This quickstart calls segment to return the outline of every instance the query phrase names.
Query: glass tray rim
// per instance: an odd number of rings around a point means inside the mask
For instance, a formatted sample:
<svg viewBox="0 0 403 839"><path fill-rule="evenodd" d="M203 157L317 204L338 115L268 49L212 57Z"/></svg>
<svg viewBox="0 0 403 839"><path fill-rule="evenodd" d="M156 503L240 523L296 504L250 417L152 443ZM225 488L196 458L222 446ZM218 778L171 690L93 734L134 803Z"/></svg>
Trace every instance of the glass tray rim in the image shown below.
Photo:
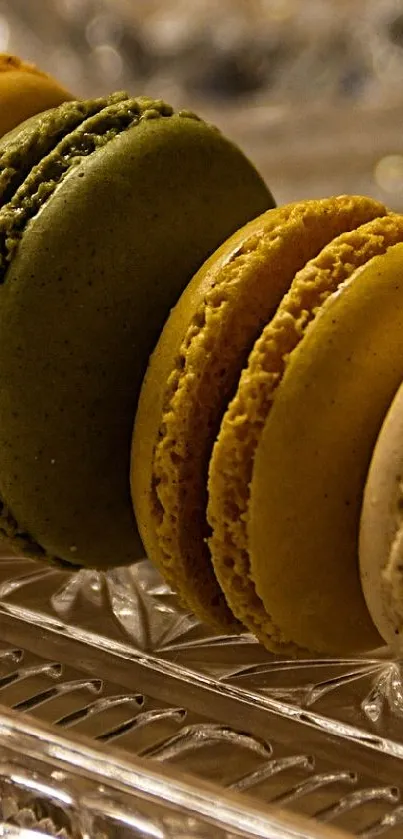
<svg viewBox="0 0 403 839"><path fill-rule="evenodd" d="M292 689L287 695L265 693L255 682L239 681L224 669L222 679L215 671L205 667L205 653L209 650L214 664L233 660L247 663L259 660L261 648L251 636L220 637L214 635L180 608L171 592L148 561L103 576L87 571L73 575L23 558L12 558L7 555L0 558L0 624L2 642L38 654L38 635L32 632L32 623L40 633L40 657L67 664L78 661L82 670L93 676L104 678L131 690L138 680L143 692L155 690L158 676L158 697L164 702L183 704L202 716L210 700L220 699L220 707L215 718L222 723L247 716L251 734L264 738L273 723L280 738L285 736L298 740L298 749L307 750L311 736L320 737L329 749L347 747L349 756L363 772L377 754L376 778L389 784L392 777L403 777L403 741L398 727L396 739L382 737L370 726L350 725L330 713L304 703ZM375 684L394 668L399 671L401 662L393 661L389 650L382 648L369 656L343 661L319 658L300 662L303 680L311 667L314 673L329 669L329 664L347 665L350 671L374 673ZM137 771L138 758L113 747L102 752L87 738L84 745L95 755L108 755ZM127 598L145 636L121 632L126 616L118 618L120 605L127 606ZM237 800L240 814L244 816L249 807L271 819L271 805L261 804L243 791ZM42 749L54 736L62 737L64 748L69 748L70 736L53 734L59 730L50 726L44 734L32 716L29 722ZM12 742L8 712L4 708L6 724L0 704L0 751ZM288 665L290 671L297 662L277 659L264 651L264 668L285 669L280 676L280 684ZM310 817L308 839L325 838L325 825ZM228 800L228 789L213 783L214 796L220 803L220 813ZM204 782L185 774L193 798ZM150 634L147 638L147 619L139 618L136 607L144 607L143 597L150 611L148 618ZM100 606L108 608L116 621L100 623ZM399 725L403 712L403 702L397 701L397 718ZM154 776L155 764L148 760L146 774ZM158 624L160 620L167 631L161 643ZM24 716L18 716L18 729L27 724ZM71 760L72 771L79 771L79 761ZM182 645L185 657L176 656ZM253 665L258 675L261 667ZM19 756L14 742L14 755Z"/></svg>
<svg viewBox="0 0 403 839"><path fill-rule="evenodd" d="M14 767L25 767L25 757L56 769L55 776L68 770L73 779L73 792L83 777L99 791L101 785L102 792L127 794L133 801L137 797L170 809L175 808L186 817L200 818L219 829L237 831L230 836L260 839L348 839L352 834L298 814L286 812L273 805L265 805L243 794L221 789L205 780L197 779L166 766L158 766L143 758L123 755L114 747L108 749L108 754L101 746L93 744L88 738L78 735L65 736L55 732L51 726L6 708L0 704L0 762L0 777L7 772L3 757L9 760L9 771ZM103 815L102 801L99 792L94 799L76 797L75 806L89 807ZM109 809L108 815L114 815Z"/></svg>

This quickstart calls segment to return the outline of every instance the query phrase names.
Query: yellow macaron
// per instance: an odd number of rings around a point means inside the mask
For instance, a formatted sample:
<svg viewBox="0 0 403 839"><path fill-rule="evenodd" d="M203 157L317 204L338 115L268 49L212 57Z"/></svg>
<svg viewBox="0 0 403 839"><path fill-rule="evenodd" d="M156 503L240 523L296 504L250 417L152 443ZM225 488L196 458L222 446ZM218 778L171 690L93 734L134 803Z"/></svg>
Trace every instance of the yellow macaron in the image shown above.
<svg viewBox="0 0 403 839"><path fill-rule="evenodd" d="M358 570L358 527L365 471L374 437L369 415L376 405L360 402L360 382L354 363L354 348L361 351L365 324L360 312L356 313L356 331L349 342L341 329L340 341L336 341L338 323L334 311L349 314L351 292L344 291L344 285L351 277L359 305L362 278L359 269L403 239L403 216L390 214L337 237L298 273L276 313L255 344L239 382L237 391L224 417L210 464L208 517L213 532L209 542L215 571L233 611L270 650L279 651L290 643L311 650L348 654L381 644L363 598ZM367 381L372 375L372 361L369 355Z"/></svg>
<svg viewBox="0 0 403 839"><path fill-rule="evenodd" d="M273 316L297 273L331 241L342 233L354 230L372 219L386 215L387 209L377 201L359 196L342 197L300 202L267 212L238 232L222 246L195 276L170 315L149 365L140 396L133 437L131 481L133 501L139 528L147 553L187 605L202 619L221 631L238 631L245 622L245 610L234 610L217 580L207 543L210 532L206 516L208 467L223 416L237 388L240 376L255 342ZM222 514L226 521L232 521L233 510L225 508ZM230 571L232 559L223 558Z"/></svg>
<svg viewBox="0 0 403 839"><path fill-rule="evenodd" d="M15 56L7 54L0 54L0 137L30 117L74 98L71 94L49 75L39 69L33 64L26 62Z"/></svg>

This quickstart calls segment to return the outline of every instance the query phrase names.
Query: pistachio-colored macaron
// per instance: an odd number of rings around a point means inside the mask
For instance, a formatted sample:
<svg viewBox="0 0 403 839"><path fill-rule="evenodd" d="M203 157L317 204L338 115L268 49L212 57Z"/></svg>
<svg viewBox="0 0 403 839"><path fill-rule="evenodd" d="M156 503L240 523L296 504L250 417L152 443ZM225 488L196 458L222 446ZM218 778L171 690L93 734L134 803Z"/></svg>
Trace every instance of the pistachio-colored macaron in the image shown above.
<svg viewBox="0 0 403 839"><path fill-rule="evenodd" d="M369 198L342 196L318 201L305 201L270 211L249 224L221 247L192 280L168 319L148 368L140 397L133 438L131 483L135 510L142 538L148 554L188 606L211 625L223 630L237 630L255 610L257 596L244 608L244 589L251 593L247 575L236 571L231 542L227 554L223 549L216 567L222 583L230 579L231 596L227 599L226 585L220 586L215 575L207 543L210 533L206 519L208 470L213 446L220 429L221 420L236 389L250 351L268 321L272 319L283 296L288 290L296 273L328 243L344 231L351 231L368 221L386 213L383 205ZM224 539L243 509L237 496L217 498L214 490L222 487L225 475L210 478L210 519L217 530L213 550L225 529ZM248 452L248 425L254 422L255 401L265 379L263 372L251 382L250 392L242 407L239 438L231 449L224 446L231 469L230 479L242 465L242 441ZM315 304L321 303L320 293L313 282ZM340 267L339 280L345 275L347 256ZM248 621L254 631L259 630L260 612L255 623ZM241 498L247 496L248 486L241 483ZM397 225L385 224L392 238ZM353 242L348 251L350 260L354 260ZM388 233L379 234L379 240L387 239ZM243 569L248 557L242 553ZM270 633L257 633L266 640ZM324 296L327 285L322 279Z"/></svg>
<svg viewBox="0 0 403 839"><path fill-rule="evenodd" d="M178 113L161 101L115 94L103 99L67 103L29 120L0 142L0 531L16 548L39 558L101 568L132 562L144 554L130 499L129 473L131 434L141 382L150 356L169 311L196 270L228 235L275 202L261 178L242 152L217 130L187 111Z"/></svg>
<svg viewBox="0 0 403 839"><path fill-rule="evenodd" d="M34 115L74 98L66 89L50 76L32 64L24 61L14 55L6 54L0 54L0 137L28 118Z"/></svg>

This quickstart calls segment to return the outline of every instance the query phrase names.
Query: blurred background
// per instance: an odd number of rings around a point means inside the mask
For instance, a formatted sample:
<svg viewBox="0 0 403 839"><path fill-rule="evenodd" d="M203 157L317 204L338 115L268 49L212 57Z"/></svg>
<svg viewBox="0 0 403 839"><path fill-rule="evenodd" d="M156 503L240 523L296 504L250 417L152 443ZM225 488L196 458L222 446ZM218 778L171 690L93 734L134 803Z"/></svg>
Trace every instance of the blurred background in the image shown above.
<svg viewBox="0 0 403 839"><path fill-rule="evenodd" d="M79 96L98 96L118 89L164 98L176 107L189 107L219 126L245 149L265 176L278 202L343 192L360 192L373 195L403 211L403 0L207 0L0 0L0 52L12 52L41 66Z"/></svg>

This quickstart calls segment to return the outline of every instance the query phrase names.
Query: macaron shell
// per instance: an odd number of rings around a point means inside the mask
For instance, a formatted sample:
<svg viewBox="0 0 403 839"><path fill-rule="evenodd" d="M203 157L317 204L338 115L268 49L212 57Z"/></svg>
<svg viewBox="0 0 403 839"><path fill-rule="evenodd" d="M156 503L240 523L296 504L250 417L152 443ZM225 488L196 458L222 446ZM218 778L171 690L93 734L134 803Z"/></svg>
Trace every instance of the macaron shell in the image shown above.
<svg viewBox="0 0 403 839"><path fill-rule="evenodd" d="M48 554L74 563L104 568L130 562L144 554L131 507L129 480L130 442L138 395L148 359L169 310L196 269L224 237L273 201L260 177L238 150L203 122L174 115L167 119L150 119L126 131L79 163L64 179L36 217L29 222L0 291L0 495L21 531Z"/></svg>
<svg viewBox="0 0 403 839"><path fill-rule="evenodd" d="M212 535L209 541L215 572L233 612L271 651L284 653L287 640L268 614L257 594L251 574L248 553L247 514L255 451L291 356L327 298L344 282L349 279L355 270L403 239L403 216L391 213L371 220L334 238L295 275L288 293L284 296L273 318L263 329L250 354L247 365L241 375L236 393L224 415L210 464L208 517L212 528Z"/></svg>
<svg viewBox="0 0 403 839"><path fill-rule="evenodd" d="M189 591L186 598L188 575L176 562L174 568L161 557L161 547L156 526L158 512L154 490L153 465L154 452L159 433L167 392L167 385L175 364L175 359L179 358L182 343L194 315L200 308L218 273L231 263L241 248L245 248L249 239L252 243L261 236L267 224L267 212L243 226L224 242L206 261L187 286L170 314L151 357L143 383L137 410L133 434L131 457L131 492L140 534L147 549L147 554L160 569L169 583L181 593L184 605L188 605ZM208 569L200 589L202 605L197 608L201 617L223 631L239 631L239 625L228 608L223 597L217 598L218 589L214 577L208 574ZM280 208L269 212L278 216L285 211ZM211 606L211 597L216 597L213 610Z"/></svg>
<svg viewBox="0 0 403 839"><path fill-rule="evenodd" d="M12 56L0 56L0 136L4 135L16 126L33 115L58 105L63 102L74 99L73 95L66 90L55 80L32 65L21 61Z"/></svg>
<svg viewBox="0 0 403 839"><path fill-rule="evenodd" d="M402 650L403 635L402 560L402 529L403 521L402 508L403 486L403 387L400 386L387 414L375 446L367 478L361 516L359 548L361 582L368 609L380 633L387 643ZM403 265L403 246L400 252L393 255L398 264Z"/></svg>
<svg viewBox="0 0 403 839"><path fill-rule="evenodd" d="M215 254L190 283L168 320L151 361L143 387L135 425L133 451L141 466L132 478L134 505L147 553L187 604L199 617L215 626L234 626L234 621L215 577L205 540L209 534L206 518L208 464L222 415L235 388L249 352L266 321L272 317L295 272L331 238L343 229L350 229L365 220L387 211L379 202L360 197L342 196L323 200L300 202L270 211L240 231Z"/></svg>
<svg viewBox="0 0 403 839"><path fill-rule="evenodd" d="M385 415L403 375L403 272L391 270L388 257L375 257L326 302L292 357L264 429L256 454L252 484L248 527L251 568L258 593L272 619L294 643L313 650L331 652L340 655L369 650L380 645L381 639L372 622L361 589L358 568L358 527L364 487L373 448Z"/></svg>

